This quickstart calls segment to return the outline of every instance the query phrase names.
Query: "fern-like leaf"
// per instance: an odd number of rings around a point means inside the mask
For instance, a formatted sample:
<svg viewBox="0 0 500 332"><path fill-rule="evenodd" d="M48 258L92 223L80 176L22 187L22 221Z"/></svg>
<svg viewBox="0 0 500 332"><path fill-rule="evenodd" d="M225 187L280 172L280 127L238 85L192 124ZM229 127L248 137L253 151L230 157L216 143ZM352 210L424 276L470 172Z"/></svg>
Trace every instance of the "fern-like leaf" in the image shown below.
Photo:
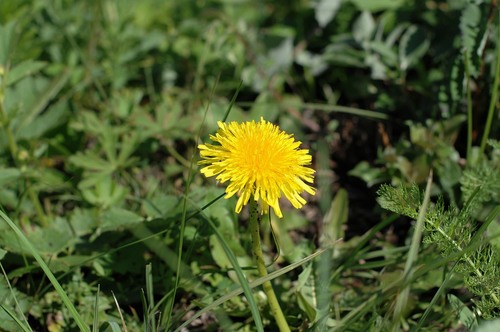
<svg viewBox="0 0 500 332"><path fill-rule="evenodd" d="M446 209L442 199L428 209L425 220L426 220L424 242L435 244L444 257L455 257L458 262L456 271L464 275L464 283L469 290L479 297L475 302L479 312L485 317L494 317L500 315L500 270L498 253L484 237L484 227L478 229L479 225L474 220L472 212L480 203L484 196L477 193L481 191L476 189L465 206L459 210L455 208ZM416 219L422 200L423 195L417 185L395 187L384 185L378 190L380 206L390 211ZM489 222L499 213L500 209L496 209L495 214L490 215Z"/></svg>
<svg viewBox="0 0 500 332"><path fill-rule="evenodd" d="M470 73L472 77L477 77L479 73L480 56L484 47L484 43L482 41L485 35L487 19L486 6L483 4L479 4L476 2L472 1L464 7L460 20L460 26L463 48L466 57L468 61Z"/></svg>

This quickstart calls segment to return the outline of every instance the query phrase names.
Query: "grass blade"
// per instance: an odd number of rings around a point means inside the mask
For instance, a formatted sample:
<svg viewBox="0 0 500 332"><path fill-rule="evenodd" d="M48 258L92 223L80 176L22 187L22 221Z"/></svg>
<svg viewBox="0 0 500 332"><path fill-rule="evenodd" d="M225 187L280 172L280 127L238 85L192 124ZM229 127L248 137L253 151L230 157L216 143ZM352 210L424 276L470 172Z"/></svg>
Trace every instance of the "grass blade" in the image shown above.
<svg viewBox="0 0 500 332"><path fill-rule="evenodd" d="M265 282L272 280L302 265L326 252L331 247L322 249L298 261L280 269L270 273L265 277L259 278L249 283L249 287L252 289L261 285ZM223 303L236 296L240 295L245 292L241 286L236 289L229 292L225 295L208 305L196 313L176 329L174 332L179 332L188 325L203 314L212 310Z"/></svg>
<svg viewBox="0 0 500 332"><path fill-rule="evenodd" d="M16 323L23 331L28 332L32 332L32 331L29 325L25 325L13 312L2 304L0 304L0 308L2 308Z"/></svg>
<svg viewBox="0 0 500 332"><path fill-rule="evenodd" d="M230 261L241 285L248 302L257 330L262 332L264 331L263 326L262 320L256 303L252 292L248 282L234 254L227 243L210 218L206 218L207 221L212 228L217 238L221 244L226 255Z"/></svg>
<svg viewBox="0 0 500 332"><path fill-rule="evenodd" d="M190 188L191 183L194 177L194 173L193 171L197 149L195 148L191 157L190 164L188 169L188 173L183 197L182 208L182 213L179 237L178 249L178 253L176 273L175 284L173 290L172 299L169 303L166 313L167 315L166 320L166 324L167 330L170 326L171 320L177 289L178 289L181 275L181 267L183 263L182 258L184 238L186 224L187 218L187 211L188 195ZM209 109L210 103L207 103L202 122L200 125L195 142L199 139L204 122ZM211 94L212 98L215 94L215 89L217 85L217 80L213 87Z"/></svg>
<svg viewBox="0 0 500 332"><path fill-rule="evenodd" d="M64 304L67 308L81 331L90 332L89 327L85 323L75 307L58 281L50 269L36 249L29 240L23 233L6 214L2 211L0 211L0 216L9 226L16 234L22 243L29 251L31 253L42 269L47 277L50 281L61 298Z"/></svg>
<svg viewBox="0 0 500 332"><path fill-rule="evenodd" d="M16 305L16 307L19 311L20 316L22 316L24 320L24 322L29 329L31 331L32 331L27 320L22 311L18 300L16 296L5 270L3 266L0 261L0 267L5 278L7 284L12 295L14 301ZM4 309L8 314L12 316L7 309L8 308L4 308ZM16 318L12 317L17 323L17 316Z"/></svg>
<svg viewBox="0 0 500 332"><path fill-rule="evenodd" d="M151 263L146 265L146 293L147 299L146 316L146 320L150 326L150 331L156 332L156 326L155 311L154 309L155 305L154 301L153 284L153 280L152 267Z"/></svg>
<svg viewBox="0 0 500 332"><path fill-rule="evenodd" d="M93 332L97 332L98 331L99 321L99 300L100 288L100 284L97 285L97 290L95 299L94 316L93 324L92 329Z"/></svg>
<svg viewBox="0 0 500 332"><path fill-rule="evenodd" d="M424 197L417 220L404 270L403 275L403 281L406 281L410 278L413 271L414 265L417 260L421 240L424 228L426 212L429 204L431 191L433 173L432 175L432 168L428 176ZM410 294L410 288L409 285L404 287L398 296L395 305L393 315L392 330L395 331L399 329L399 323Z"/></svg>

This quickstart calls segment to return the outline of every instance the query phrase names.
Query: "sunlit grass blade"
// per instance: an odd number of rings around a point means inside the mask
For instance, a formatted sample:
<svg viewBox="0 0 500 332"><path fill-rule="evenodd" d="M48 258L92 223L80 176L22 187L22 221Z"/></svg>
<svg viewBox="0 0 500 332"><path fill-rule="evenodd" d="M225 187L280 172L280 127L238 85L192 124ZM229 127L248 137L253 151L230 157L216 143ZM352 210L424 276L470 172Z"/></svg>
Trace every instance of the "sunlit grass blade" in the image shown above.
<svg viewBox="0 0 500 332"><path fill-rule="evenodd" d="M458 262L456 262L448 273L446 277L443 281L431 300L428 304L426 309L421 317L418 322L417 325L414 330L418 331L422 328L423 324L426 320L432 309L439 299L443 296L447 289L449 283L452 279L454 272Z"/></svg>
<svg viewBox="0 0 500 332"><path fill-rule="evenodd" d="M100 288L100 284L98 284L97 287L96 295L94 305L94 317L92 329L92 332L97 332L99 329L99 302Z"/></svg>
<svg viewBox="0 0 500 332"><path fill-rule="evenodd" d="M108 331L109 328L111 331L112 332L122 332L122 330L117 322L109 321L105 323L109 324L107 329L103 329L101 330Z"/></svg>
<svg viewBox="0 0 500 332"><path fill-rule="evenodd" d="M123 314L118 301L114 293L115 292L112 292L112 296L114 301L120 318L122 325L122 330L123 332L127 332L127 328Z"/></svg>
<svg viewBox="0 0 500 332"><path fill-rule="evenodd" d="M213 231L221 245L226 255L231 263L241 285L248 302L254 321L257 330L263 332L264 330L262 321L258 307L253 296L253 294L248 282L234 254L227 243L210 218L206 218L206 220L212 228Z"/></svg>
<svg viewBox="0 0 500 332"><path fill-rule="evenodd" d="M144 289L141 289L141 299L143 314L143 323L144 329L145 331L149 331L151 329L149 324L148 315L148 306L146 296Z"/></svg>
<svg viewBox="0 0 500 332"><path fill-rule="evenodd" d="M338 105L334 105L314 103L302 103L300 104L294 104L293 107L298 107L301 109L312 109L327 112L338 113L342 113L365 117L368 118L378 119L385 120L389 119L388 115L384 113L362 109L357 108ZM251 107L256 105L256 103L248 102L239 102L238 105L242 107ZM261 102L257 105L264 107L266 106L266 103ZM287 105L282 105L285 107Z"/></svg>
<svg viewBox="0 0 500 332"><path fill-rule="evenodd" d="M414 231L403 274L403 279L404 281L408 280L413 272L414 265L417 260L426 218L426 214L430 199L433 175L431 170L428 176L427 183L424 195L424 199L420 208ZM410 293L410 286L406 285L400 292L396 300L394 308L392 326L392 331L396 331L400 329L399 322L403 315L405 306L407 305Z"/></svg>
<svg viewBox="0 0 500 332"><path fill-rule="evenodd" d="M23 233L6 214L2 211L0 211L0 216L9 226L17 235L20 241L33 256L40 266L45 274L52 284L66 307L77 324L81 331L90 332L89 326L87 326L75 307L58 281L50 269L36 249L29 240Z"/></svg>
<svg viewBox="0 0 500 332"><path fill-rule="evenodd" d="M370 298L366 300L356 307L354 308L346 315L335 325L335 331L344 331L349 326L351 321L355 321L359 319L359 317L373 308L373 303L380 300L383 295L381 294L373 294Z"/></svg>
<svg viewBox="0 0 500 332"><path fill-rule="evenodd" d="M472 143L473 127L472 104L470 73L468 60L469 56L467 53L470 51L464 49L464 63L466 79L466 85L467 107L467 138L466 157L467 163L470 167L472 155Z"/></svg>
<svg viewBox="0 0 500 332"><path fill-rule="evenodd" d="M352 266L354 262L360 259L360 255L361 255L370 248L365 248L368 242L373 239L377 232L378 232L392 223L396 220L397 216L393 214L393 216L386 218L379 223L363 235L361 241L351 250L348 252L356 254L349 254L345 256L339 258L338 266L335 270L330 276L330 282L335 279L339 277L341 273Z"/></svg>
<svg viewBox="0 0 500 332"><path fill-rule="evenodd" d="M146 314L145 320L147 321L149 326L150 326L149 331L156 332L156 320L154 308L155 306L154 296L153 289L154 291L153 282L152 266L151 263L146 265L146 272L145 270L146 278L146 294L147 298Z"/></svg>
<svg viewBox="0 0 500 332"><path fill-rule="evenodd" d="M251 289L252 289L261 285L265 282L272 280L293 270L303 265L313 259L321 255L326 252L330 248L324 248L298 261L273 272L269 273L266 277L262 277L257 279L253 281L248 284ZM229 292L227 294L216 300L197 312L195 314L174 330L174 332L180 332L180 331L202 315L213 310L218 306L236 296L241 295L245 291L241 286L236 289Z"/></svg>
<svg viewBox="0 0 500 332"><path fill-rule="evenodd" d="M380 119L385 120L389 119L389 116L387 114L379 112L356 108L338 105L319 104L311 103L303 103L301 108L307 108L316 109L322 111L338 113L342 113L360 116L368 118Z"/></svg>
<svg viewBox="0 0 500 332"><path fill-rule="evenodd" d="M241 80L235 92L223 118L222 117L222 122L225 122L227 119L236 101L236 99L242 87L243 83Z"/></svg>
<svg viewBox="0 0 500 332"><path fill-rule="evenodd" d="M156 238L157 234L151 232L147 226L143 225L139 225L130 231L134 234L133 235L141 239L147 239L142 241L146 247L154 253L171 269L175 269L177 265L176 264L178 257L177 253L166 245L160 240ZM183 262L180 265L180 271L184 277L190 280L196 277L192 274L188 265ZM190 282L191 286L195 286L195 282ZM199 294L205 294L201 289ZM197 287L190 287L194 289Z"/></svg>
<svg viewBox="0 0 500 332"><path fill-rule="evenodd" d="M444 259L445 262L452 261L456 260L445 279L427 306L425 311L415 327L415 331L420 330L423 326L435 303L443 296L449 282L452 278L455 269L460 259L465 255L478 248L482 244L483 240L482 235L483 237L484 232L488 227L491 222L495 220L496 216L500 213L500 206L497 206L487 217L475 234L471 239L468 246L464 250L457 253L457 257L453 256ZM427 266L429 270L432 270L433 266ZM470 199L468 203L470 203Z"/></svg>
<svg viewBox="0 0 500 332"><path fill-rule="evenodd" d="M85 260L79 264L73 266L60 276L62 278L68 275L73 271L84 265L97 259L114 253L124 249L138 244L145 243L151 249L163 259L163 261L167 263L169 267L175 266L176 262L177 254L169 248L159 241L154 239L160 235L167 233L170 230L168 229L153 233L141 223L133 228L131 230L138 239L115 248L110 249L97 254ZM204 210L222 198L225 194L225 192L209 202L199 209L191 213L185 220L188 221L200 214ZM46 289L42 289L42 293L46 291ZM29 269L34 271L34 267ZM189 271L189 268L184 270Z"/></svg>
<svg viewBox="0 0 500 332"><path fill-rule="evenodd" d="M15 293L14 289L13 289L9 279L5 270L2 263L0 261L0 267L4 276L5 276L5 280L8 286L13 299L19 314L24 320L23 327L26 326L31 330L31 328L24 314L21 309L20 305ZM6 312L10 315L11 315L7 308L3 306L2 306ZM17 322L18 319L13 317L13 319Z"/></svg>
<svg viewBox="0 0 500 332"><path fill-rule="evenodd" d="M18 326L20 328L25 332L32 332L32 331L31 327L23 322L9 309L2 304L0 304L0 308L2 308L15 322Z"/></svg>
<svg viewBox="0 0 500 332"><path fill-rule="evenodd" d="M497 23L497 39L498 37L496 48L496 68L494 72L494 79L488 112L486 122L484 128L480 146L480 159L482 155L483 155L490 132L492 125L495 112L496 109L498 115L498 97L500 81L500 24ZM497 19L498 21L498 14Z"/></svg>
<svg viewBox="0 0 500 332"><path fill-rule="evenodd" d="M194 177L193 167L194 167L196 157L197 149L194 149L190 161L187 178L185 185L182 206L182 212L178 244L177 262L175 282L171 300L168 304L168 308L166 310L166 328L170 329L171 320L175 299L181 276L182 255L183 251L184 237L187 218L187 211L188 195L191 183ZM200 124L195 141L198 141L211 103L207 103L201 124ZM211 99L213 98L218 81L216 81L211 92Z"/></svg>

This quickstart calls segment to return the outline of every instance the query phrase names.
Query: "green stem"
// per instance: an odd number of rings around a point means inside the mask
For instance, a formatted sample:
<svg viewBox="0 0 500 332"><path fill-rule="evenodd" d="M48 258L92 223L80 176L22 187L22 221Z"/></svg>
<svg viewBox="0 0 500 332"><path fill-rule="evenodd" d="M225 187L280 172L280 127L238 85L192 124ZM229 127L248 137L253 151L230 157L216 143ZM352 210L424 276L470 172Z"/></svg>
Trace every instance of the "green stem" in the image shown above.
<svg viewBox="0 0 500 332"><path fill-rule="evenodd" d="M489 107L488 114L480 146L480 151L479 158L481 158L484 152L487 140L489 136L490 130L492 125L493 117L495 113L495 109L498 101L498 93L500 82L500 23L498 26L498 38L496 54L496 67L493 86L492 89L492 94Z"/></svg>
<svg viewBox="0 0 500 332"><path fill-rule="evenodd" d="M262 277L266 277L268 274L264 260L260 238L260 231L259 227L260 217L258 206L253 197L250 197L250 211L249 224L252 240L252 251L256 261L259 274ZM271 313L275 320L281 332L290 331L287 321L283 313L270 281L267 281L262 284L265 293L268 299L268 303L271 310Z"/></svg>
<svg viewBox="0 0 500 332"><path fill-rule="evenodd" d="M29 182L27 184L28 186L27 191L28 195L34 206L40 223L43 227L47 227L49 224L46 217L44 210L41 204L38 196L34 191Z"/></svg>
<svg viewBox="0 0 500 332"><path fill-rule="evenodd" d="M402 282L405 282L411 279L417 259L425 223L427 209L430 201L433 172L431 169L427 179L427 183L423 201L420 209L408 254L404 269ZM409 301L410 293L410 286L406 285L400 292L396 300L393 313L393 318L391 331L400 331L400 321L404 314L405 309Z"/></svg>
<svg viewBox="0 0 500 332"><path fill-rule="evenodd" d="M470 73L468 61L468 50L465 50L464 55L464 64L466 76L466 85L467 107L467 143L466 158L468 166L472 165L471 164L472 152L472 134L473 130L472 105L471 89L470 84Z"/></svg>

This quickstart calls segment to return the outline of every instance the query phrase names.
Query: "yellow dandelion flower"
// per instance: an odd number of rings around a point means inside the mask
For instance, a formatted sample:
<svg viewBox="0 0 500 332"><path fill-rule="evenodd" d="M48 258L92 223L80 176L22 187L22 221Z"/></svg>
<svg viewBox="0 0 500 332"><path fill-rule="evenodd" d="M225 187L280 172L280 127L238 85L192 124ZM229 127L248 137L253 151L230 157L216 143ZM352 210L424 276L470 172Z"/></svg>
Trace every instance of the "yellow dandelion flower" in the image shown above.
<svg viewBox="0 0 500 332"><path fill-rule="evenodd" d="M198 164L207 166L200 170L207 177L216 176L216 179L223 183L229 181L225 197L230 199L236 192L239 196L235 210L238 214L248 202L251 197L262 206L262 213L267 213L268 208L272 207L276 215L282 219L282 214L279 204L279 198L283 195L290 201L295 208L301 208L306 202L300 195L304 190L314 196L315 190L308 183L312 183L314 170L305 166L311 164L311 156L308 149L299 149L301 142L294 140L293 136L282 131L275 125L261 118L260 122L246 122L242 123L232 122L228 123L218 122L219 129L215 135L210 135L211 140L220 144L202 144L198 146L202 159Z"/></svg>

